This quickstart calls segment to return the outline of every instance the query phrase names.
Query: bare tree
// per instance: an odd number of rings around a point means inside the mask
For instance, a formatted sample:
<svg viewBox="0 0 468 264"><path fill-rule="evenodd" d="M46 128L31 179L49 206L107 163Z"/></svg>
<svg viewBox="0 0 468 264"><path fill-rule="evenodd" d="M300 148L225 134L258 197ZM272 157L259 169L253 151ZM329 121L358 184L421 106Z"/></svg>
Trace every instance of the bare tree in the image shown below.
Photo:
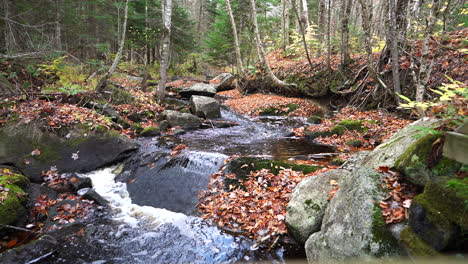
<svg viewBox="0 0 468 264"><path fill-rule="evenodd" d="M286 87L289 86L295 86L295 84L289 84L277 78L270 67L268 59L264 50L259 31L258 23L257 18L256 4L255 0L250 0L252 11L252 17L254 26L254 30L256 42L257 52L260 62L265 66L268 74L274 83L280 86Z"/></svg>
<svg viewBox="0 0 468 264"><path fill-rule="evenodd" d="M242 61L238 36L237 29L233 14L231 7L230 0L226 0L226 4L228 13L230 17L230 19L232 26L234 40L236 57L238 72L244 77L245 73Z"/></svg>
<svg viewBox="0 0 468 264"><path fill-rule="evenodd" d="M304 27L298 14L298 11L295 6L294 8L301 32L302 40L306 55L309 65L311 69L312 71L313 69L313 64L312 64L307 43L305 36L305 32Z"/></svg>
<svg viewBox="0 0 468 264"><path fill-rule="evenodd" d="M97 89L100 90L104 89L107 82L107 81L113 73L117 67L119 61L122 55L124 46L125 45L126 33L128 17L128 12L129 0L126 0L126 2L124 14L124 20L122 28L122 36L120 42L118 51L111 66L107 72L101 79L98 84Z"/></svg>
<svg viewBox="0 0 468 264"><path fill-rule="evenodd" d="M157 91L157 97L161 100L163 100L165 96L165 88L167 80L167 70L169 62L170 48L171 25L172 7L172 0L163 0L162 12L163 20L162 43L162 48L160 64L160 80L158 84Z"/></svg>

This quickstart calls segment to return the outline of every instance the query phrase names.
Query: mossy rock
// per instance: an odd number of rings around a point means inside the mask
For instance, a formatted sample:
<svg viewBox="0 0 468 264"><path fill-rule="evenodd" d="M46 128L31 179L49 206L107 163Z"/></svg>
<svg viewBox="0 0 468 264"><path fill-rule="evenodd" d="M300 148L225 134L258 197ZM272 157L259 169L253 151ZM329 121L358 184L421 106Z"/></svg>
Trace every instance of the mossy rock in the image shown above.
<svg viewBox="0 0 468 264"><path fill-rule="evenodd" d="M362 132L366 131L367 128L363 125L363 121L345 119L345 120L340 121L337 125L340 125L344 127L349 130L353 130L355 131Z"/></svg>
<svg viewBox="0 0 468 264"><path fill-rule="evenodd" d="M319 137L327 137L332 135L332 132L328 131L305 131L305 137L312 140Z"/></svg>
<svg viewBox="0 0 468 264"><path fill-rule="evenodd" d="M145 129L139 124L141 123L134 123L131 128L133 130L138 134L142 132Z"/></svg>
<svg viewBox="0 0 468 264"><path fill-rule="evenodd" d="M156 127L147 127L141 131L140 136L145 137L152 137L160 135L160 129Z"/></svg>
<svg viewBox="0 0 468 264"><path fill-rule="evenodd" d="M419 238L417 234L413 231L411 227L408 226L402 230L400 234L400 239L410 255L415 256L424 257L433 256L440 256L441 254L434 249L425 242Z"/></svg>
<svg viewBox="0 0 468 264"><path fill-rule="evenodd" d="M108 85L103 89L102 93L104 98L108 100L112 100L113 104L117 105L124 104L129 104L133 102L134 100L133 96L128 92L124 90L113 85Z"/></svg>
<svg viewBox="0 0 468 264"><path fill-rule="evenodd" d="M290 169L303 172L305 174L310 173L322 168L321 166L314 166L291 164L285 163L283 162L264 159L252 157L242 157L231 160L225 167L224 172L227 174L236 174L236 179L232 179L226 178L226 186L232 185L237 186L240 179L245 180L251 171L257 171L263 169L268 169L272 173L276 175L278 174L280 170L286 169Z"/></svg>
<svg viewBox="0 0 468 264"><path fill-rule="evenodd" d="M346 144L350 146L357 147L361 147L362 145L363 144L361 140L348 140L350 141L346 141Z"/></svg>
<svg viewBox="0 0 468 264"><path fill-rule="evenodd" d="M29 180L24 176L20 174L9 174L0 177L0 185L4 191L0 191L0 195L2 198L0 202L0 224L5 225L13 224L19 217L25 215L25 209L23 204L26 200L26 194L21 187L25 188L29 184ZM3 175L2 171L0 171L0 175Z"/></svg>
<svg viewBox="0 0 468 264"><path fill-rule="evenodd" d="M462 166L457 162L444 157L432 168L429 168L428 161L430 153L431 154L433 143L440 138L440 135L428 134L421 137L412 144L406 150L395 162L395 168L400 172L404 174L409 181L417 185L423 186L429 182L439 177L453 175Z"/></svg>
<svg viewBox="0 0 468 264"><path fill-rule="evenodd" d="M343 135L347 129L345 126L339 125L334 126L331 130L331 134L338 135Z"/></svg>
<svg viewBox="0 0 468 264"><path fill-rule="evenodd" d="M426 185L423 193L414 198L410 210L410 225L418 236L428 244L437 250L459 250L463 243L466 242L466 233L468 230L468 179L454 179L443 179L438 182L431 182Z"/></svg>
<svg viewBox="0 0 468 264"><path fill-rule="evenodd" d="M318 124L322 123L323 119L321 117L317 116L310 116L307 120L308 123L314 124Z"/></svg>

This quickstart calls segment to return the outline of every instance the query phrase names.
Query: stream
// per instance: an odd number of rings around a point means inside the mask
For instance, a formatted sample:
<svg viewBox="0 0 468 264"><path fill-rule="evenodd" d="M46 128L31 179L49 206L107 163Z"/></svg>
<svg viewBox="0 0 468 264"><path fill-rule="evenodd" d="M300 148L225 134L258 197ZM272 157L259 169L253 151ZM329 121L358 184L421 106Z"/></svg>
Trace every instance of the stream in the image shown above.
<svg viewBox="0 0 468 264"><path fill-rule="evenodd" d="M329 147L317 145L307 140L288 136L292 127L304 124L305 120L300 118L285 118L273 117L249 118L238 115L228 110L222 110L222 119L240 124L233 127L194 130L182 135L157 138L137 139L142 146L137 153L123 164L83 175L91 178L95 189L100 195L110 202L110 212L104 212L87 226L84 242L71 242L67 245L75 261L82 256L83 263L103 264L108 263L216 263L262 261L282 263L289 259L305 258L302 249L295 245L284 245L270 251L260 248L250 239L228 233L200 218L196 208L199 192L207 187L210 176L221 168L225 159L232 155L244 155L257 156L285 161L293 157L332 151ZM50 263L70 263L70 257L57 253ZM189 147L176 156L170 156L171 148L179 144L184 144Z"/></svg>

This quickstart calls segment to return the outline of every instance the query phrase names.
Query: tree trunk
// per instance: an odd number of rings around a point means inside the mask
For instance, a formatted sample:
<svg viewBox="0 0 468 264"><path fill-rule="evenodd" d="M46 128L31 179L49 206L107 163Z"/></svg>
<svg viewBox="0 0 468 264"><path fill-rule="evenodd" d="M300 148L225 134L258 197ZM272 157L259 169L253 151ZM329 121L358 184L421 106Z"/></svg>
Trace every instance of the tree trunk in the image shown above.
<svg viewBox="0 0 468 264"><path fill-rule="evenodd" d="M13 44L15 43L13 29L9 20L10 14L10 7L9 0L3 0L4 9L5 15L5 33L4 31L5 37L5 43L6 53L12 53L15 45Z"/></svg>
<svg viewBox="0 0 468 264"><path fill-rule="evenodd" d="M350 0L342 0L342 10L341 31L341 67L343 68L347 66L348 65L350 61L349 50L349 19L351 12L352 5L352 1Z"/></svg>
<svg viewBox="0 0 468 264"><path fill-rule="evenodd" d="M399 39L398 41L400 35L397 28L397 21L396 17L397 15L397 11L395 1L397 0L388 0L389 8L389 21L388 25L389 27L388 32L389 34L388 38L392 41L390 41L390 47L392 62L392 72L393 82L395 97L396 101L399 102L399 97L397 94L401 94L400 82L399 69L399 56L398 45Z"/></svg>
<svg viewBox="0 0 468 264"><path fill-rule="evenodd" d="M159 100L164 100L165 94L165 88L167 80L167 71L169 62L170 48L171 25L172 7L172 0L163 0L164 5L162 11L163 20L162 43L162 48L160 64L160 80L158 84L157 91L157 96Z"/></svg>
<svg viewBox="0 0 468 264"><path fill-rule="evenodd" d="M327 69L330 70L331 70L331 0L328 0L327 19Z"/></svg>
<svg viewBox="0 0 468 264"><path fill-rule="evenodd" d="M282 0L281 6L282 8L281 24L282 32L282 46L283 50L286 50L286 47L289 46L289 32L290 18L291 0Z"/></svg>
<svg viewBox="0 0 468 264"><path fill-rule="evenodd" d="M263 48L263 46L260 35L259 30L257 18L256 8L256 4L255 0L250 0L252 11L252 17L254 26L254 30L256 42L258 56L261 62L266 68L268 74L274 83L280 86L284 87L291 86L295 86L295 84L289 84L277 78L271 69L269 64L268 59Z"/></svg>
<svg viewBox="0 0 468 264"><path fill-rule="evenodd" d="M322 51L324 36L324 30L322 30L326 27L324 26L325 22L325 0L319 0L319 15L317 25L318 23L318 56L321 57L322 55Z"/></svg>
<svg viewBox="0 0 468 264"><path fill-rule="evenodd" d="M124 20L122 28L122 35L118 51L115 58L114 59L113 63L107 72L102 78L98 84L98 85L97 89L100 90L104 89L107 81L115 70L122 55L125 43L126 36L126 32L128 17L128 10L129 0L126 0L126 2L124 14Z"/></svg>
<svg viewBox="0 0 468 264"><path fill-rule="evenodd" d="M61 5L60 0L56 0L56 40L56 47L58 50L62 50L62 43L61 38L62 38L61 34L62 30L61 25Z"/></svg>
<svg viewBox="0 0 468 264"><path fill-rule="evenodd" d="M307 0L301 0L302 2L302 20L303 30L305 27L305 31L307 31L310 25L309 19L309 15L308 6Z"/></svg>
<svg viewBox="0 0 468 264"><path fill-rule="evenodd" d="M245 74L244 68L243 66L238 37L237 29L233 14L231 7L230 0L226 0L227 10L230 17L231 22L232 26L234 40L236 57L238 71L243 77Z"/></svg>
<svg viewBox="0 0 468 264"><path fill-rule="evenodd" d="M313 65L310 58L308 46L306 41L304 28L300 18L299 19L298 10L296 9L294 9L297 17L301 32L303 45L305 50L307 59L311 70L313 70Z"/></svg>
<svg viewBox="0 0 468 264"><path fill-rule="evenodd" d="M371 43L372 39L371 32L372 10L371 11L372 5L372 4L366 1L369 1L367 0L359 0L360 6L361 6L362 26L364 33L365 46L367 63L370 75L375 80L377 80L377 76L376 71L374 67L374 64L372 54L372 48Z"/></svg>

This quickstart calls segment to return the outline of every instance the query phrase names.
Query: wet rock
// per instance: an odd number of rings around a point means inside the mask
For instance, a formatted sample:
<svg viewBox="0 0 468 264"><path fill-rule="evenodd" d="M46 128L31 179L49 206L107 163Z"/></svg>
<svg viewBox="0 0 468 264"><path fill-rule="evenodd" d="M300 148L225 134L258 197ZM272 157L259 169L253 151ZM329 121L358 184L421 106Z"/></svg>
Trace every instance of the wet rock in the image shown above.
<svg viewBox="0 0 468 264"><path fill-rule="evenodd" d="M171 110L167 110L162 113L162 118L168 121L169 126L174 127L179 126L185 129L192 129L199 128L201 124L201 123L200 119L196 116L188 113L182 113L175 111Z"/></svg>
<svg viewBox="0 0 468 264"><path fill-rule="evenodd" d="M307 257L310 262L317 260L338 259L343 259L349 257L380 257L393 256L401 254L398 244L392 234L387 228L382 218L380 208L377 203L384 198L385 192L379 187L381 175L372 169L365 168L361 168L350 173L350 174L340 186L338 191L330 202L325 212L320 231L312 234L308 239L305 246Z"/></svg>
<svg viewBox="0 0 468 264"><path fill-rule="evenodd" d="M234 122L219 120L204 120L202 124L202 128L227 128L236 126L240 125L238 123Z"/></svg>
<svg viewBox="0 0 468 264"><path fill-rule="evenodd" d="M47 199L51 199L53 200L57 198L57 192L50 188L46 186L34 183L31 183L27 189L25 189L28 194L28 200L27 198L26 208L30 209L33 208L39 197L44 195Z"/></svg>
<svg viewBox="0 0 468 264"><path fill-rule="evenodd" d="M328 202L329 193L335 186L330 184L331 180L337 181L339 185L342 178L346 177L349 171L337 169L332 171L326 172L318 176L309 177L299 183L293 192L287 207L286 222L288 229L298 242L304 244L311 234L320 230L322 221Z"/></svg>
<svg viewBox="0 0 468 264"><path fill-rule="evenodd" d="M159 136L160 134L160 129L156 127L148 127L144 129L143 130L140 134L141 137L152 137Z"/></svg>
<svg viewBox="0 0 468 264"><path fill-rule="evenodd" d="M384 143L380 145L368 156L362 161L361 165L373 168L376 168L380 166L386 166L390 168L394 167L397 160L407 151L409 146L413 145L417 140L415 137L415 135L421 132L415 128L418 127L423 127L430 128L435 127L439 120L427 118L423 118L407 126L395 134L389 139Z"/></svg>
<svg viewBox="0 0 468 264"><path fill-rule="evenodd" d="M212 82L216 83L214 86L217 92L223 91L230 90L235 88L234 84L235 76L230 73L223 73L219 75L212 79Z"/></svg>
<svg viewBox="0 0 468 264"><path fill-rule="evenodd" d="M73 130L68 133L68 137L61 137L47 130L42 130L40 125L35 124L28 124L24 125L18 125L4 126L0 128L0 164L12 164L19 169L31 180L35 182L42 182L41 172L49 170L52 166L56 166L59 172L64 173L72 172L83 173L95 170L102 167L118 162L126 158L139 147L138 144L114 132L110 131L97 132L82 130ZM34 149L40 149L40 155L31 155Z"/></svg>
<svg viewBox="0 0 468 264"><path fill-rule="evenodd" d="M78 223L74 223L62 227L62 229L47 233L38 239L31 242L25 245L12 249L0 254L0 259L2 263L49 263L45 261L50 259L55 252L59 251L62 246L62 242L75 233L85 228L83 224Z"/></svg>
<svg viewBox="0 0 468 264"><path fill-rule="evenodd" d="M220 104L214 99L209 97L203 96L192 96L190 99L191 107L193 114L201 118L205 118L209 119L213 118L217 118L221 117L220 106Z"/></svg>
<svg viewBox="0 0 468 264"><path fill-rule="evenodd" d="M108 204L109 202L106 200L93 189L91 188L87 188L79 191L79 194L85 199L93 201L97 204L101 206L104 206Z"/></svg>
<svg viewBox="0 0 468 264"><path fill-rule="evenodd" d="M165 131L169 128L169 122L166 120L164 120L160 122L159 125L160 131L164 132Z"/></svg>
<svg viewBox="0 0 468 264"><path fill-rule="evenodd" d="M92 188L92 181L90 178L86 177L79 176L75 174L76 175L71 176L70 181L72 188L75 192L81 189L88 188Z"/></svg>
<svg viewBox="0 0 468 264"><path fill-rule="evenodd" d="M198 83L188 87L182 88L176 91L183 97L188 98L189 98L193 95L197 95L213 97L216 95L216 90L214 86L209 84L202 83Z"/></svg>

